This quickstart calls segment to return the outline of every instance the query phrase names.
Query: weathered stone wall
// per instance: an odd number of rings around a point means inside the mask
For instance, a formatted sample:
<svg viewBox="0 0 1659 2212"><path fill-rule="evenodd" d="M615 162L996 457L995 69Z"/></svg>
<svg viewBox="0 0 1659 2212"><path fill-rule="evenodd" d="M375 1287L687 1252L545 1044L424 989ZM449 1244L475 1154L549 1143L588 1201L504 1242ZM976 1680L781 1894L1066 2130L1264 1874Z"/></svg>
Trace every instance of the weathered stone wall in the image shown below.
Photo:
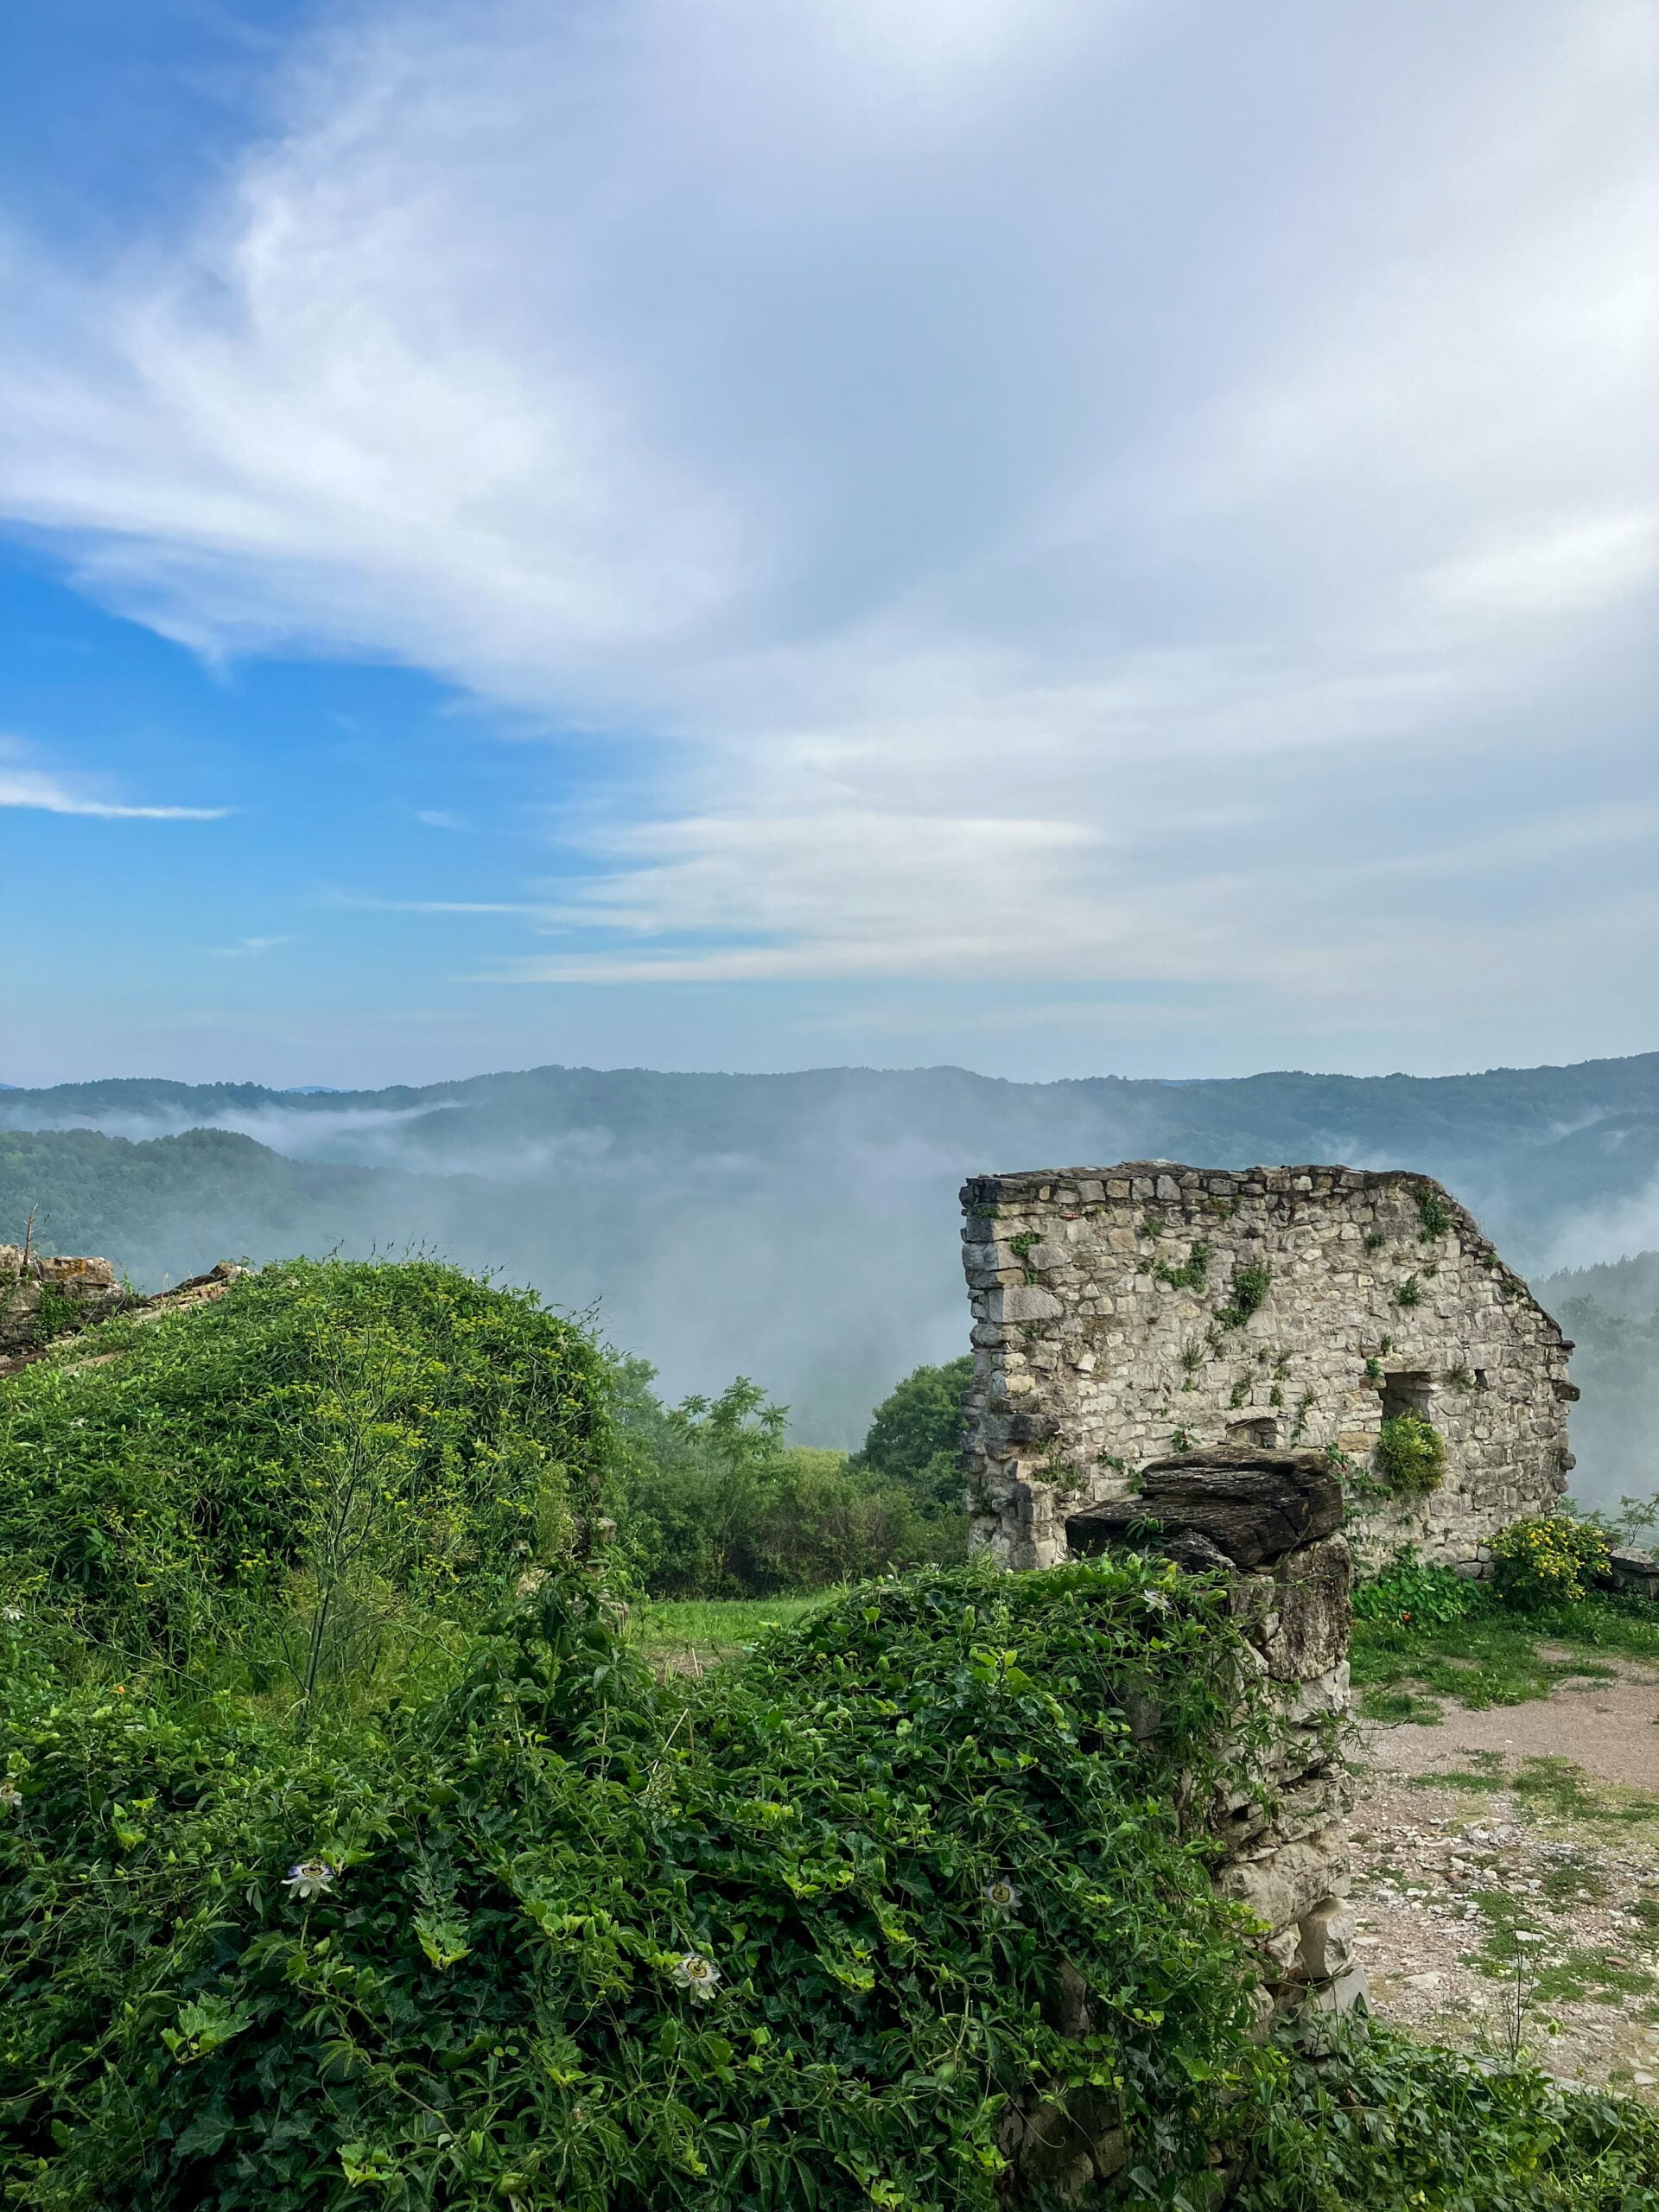
<svg viewBox="0 0 1659 2212"><path fill-rule="evenodd" d="M1276 2013L1368 2008L1366 1978L1354 1959L1349 1895L1352 1789L1344 1758L1352 1580L1340 1486L1322 1452L1274 1453L1223 1447L1153 1463L1138 1497L1079 1509L1068 1520L1071 1550L1087 1555L1124 1545L1163 1550L1190 1570L1222 1574L1245 1656L1266 1692L1261 1713L1251 1698L1223 1759L1226 1777L1207 1810L1224 1853L1213 1873L1217 1890L1255 1916L1261 1986L1258 2031L1264 2036ZM1040 2202L1084 2202L1128 2160L1116 2097L1091 2089L1054 2103L1038 2092L1011 2105L1000 2137L1020 2194ZM1094 2031L1089 1989L1072 1967L1061 1961L1062 2033L1084 2037ZM1133 1724L1155 1732L1163 1716L1153 1707Z"/></svg>
<svg viewBox="0 0 1659 2212"><path fill-rule="evenodd" d="M1148 1460L1188 1446L1335 1447L1351 1463L1350 1535L1368 1561L1409 1541L1427 1557L1482 1573L1491 1534L1524 1513L1548 1510L1567 1486L1567 1344L1461 1206L1427 1177L1323 1166L1214 1171L1156 1162L976 1178L964 1186L964 1258L974 1315L975 1373L967 1401L966 1458L976 1538L1010 1567L1046 1567L1066 1556L1065 1518L1081 1506L1122 1497ZM1447 1465L1442 1486L1422 1501L1365 1497L1365 1484L1384 1413L1420 1410L1445 1437Z"/></svg>
<svg viewBox="0 0 1659 2212"><path fill-rule="evenodd" d="M1228 1853L1216 1878L1222 1893L1247 1905L1265 1927L1261 1946L1263 1983L1280 2010L1302 2004L1312 1993L1325 2004L1351 2004L1364 1989L1351 1957L1351 1927L1346 1914L1352 1793L1342 1742L1349 1707L1352 1572L1340 1484L1322 1453L1221 1447L1152 1462L1136 1497L1077 1509L1066 1522L1068 1548L1083 1556L1128 1543L1163 1548L1186 1567L1225 1574L1230 1610L1267 1692L1271 1743L1253 1754L1242 1744L1232 1782L1214 1809L1214 1826Z"/></svg>
<svg viewBox="0 0 1659 2212"><path fill-rule="evenodd" d="M99 1258L44 1255L9 1244L0 1244L0 1357L22 1353L37 1347L44 1330L81 1325L113 1308L124 1294L111 1262Z"/></svg>

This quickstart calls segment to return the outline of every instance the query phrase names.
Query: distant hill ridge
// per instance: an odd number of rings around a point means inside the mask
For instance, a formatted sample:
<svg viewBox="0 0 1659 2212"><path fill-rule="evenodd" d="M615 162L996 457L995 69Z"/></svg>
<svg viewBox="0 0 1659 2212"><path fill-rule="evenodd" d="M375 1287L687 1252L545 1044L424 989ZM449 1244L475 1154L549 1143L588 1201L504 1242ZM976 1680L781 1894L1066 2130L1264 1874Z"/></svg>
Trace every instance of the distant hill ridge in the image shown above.
<svg viewBox="0 0 1659 2212"><path fill-rule="evenodd" d="M29 1208L57 1249L106 1253L146 1288L196 1272L209 1258L426 1248L526 1282L572 1307L599 1300L601 1327L658 1363L671 1395L751 1373L794 1406L797 1433L817 1441L855 1442L872 1406L908 1367L963 1350L967 1313L957 1261L956 1191L968 1174L1160 1156L1224 1167L1307 1160L1421 1170L1446 1183L1523 1273L1611 1261L1659 1245L1659 1055L1450 1077L1339 1077L1291 1071L1178 1083L1106 1076L1038 1084L952 1069L823 1068L775 1076L551 1066L426 1085L331 1092L136 1077L0 1092L0 1239L20 1237Z"/></svg>

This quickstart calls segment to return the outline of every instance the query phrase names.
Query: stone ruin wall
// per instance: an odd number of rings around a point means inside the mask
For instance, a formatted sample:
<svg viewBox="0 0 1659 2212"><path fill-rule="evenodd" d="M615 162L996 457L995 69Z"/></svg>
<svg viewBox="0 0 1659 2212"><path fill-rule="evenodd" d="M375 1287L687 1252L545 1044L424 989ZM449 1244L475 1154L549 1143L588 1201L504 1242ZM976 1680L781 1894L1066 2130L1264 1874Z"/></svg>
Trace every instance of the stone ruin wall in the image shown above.
<svg viewBox="0 0 1659 2212"><path fill-rule="evenodd" d="M101 1317L121 1302L124 1291L110 1261L99 1258L45 1255L15 1245L0 1243L0 1361L28 1354L39 1347L44 1330L80 1327Z"/></svg>
<svg viewBox="0 0 1659 2212"><path fill-rule="evenodd" d="M0 1243L0 1376L11 1373L44 1357L52 1345L115 1313L124 1313L141 1321L159 1319L168 1313L218 1298L245 1271L238 1263L221 1262L208 1272L149 1297L134 1293L106 1258L46 1255Z"/></svg>
<svg viewBox="0 0 1659 2212"><path fill-rule="evenodd" d="M1263 1927L1259 1948L1263 1986L1278 2011L1313 2002L1338 2010L1367 1999L1363 1974L1355 1964L1347 1901L1351 1869L1349 1819L1354 1796L1344 1752L1349 1706L1352 1573L1341 1486L1321 1453L1223 1447L1152 1463L1137 1497L1078 1509L1068 1529L1071 1550L1087 1556L1122 1545L1160 1547L1185 1567L1224 1574L1229 1606L1276 1725L1262 1770L1252 1777L1246 1759L1212 1810L1211 1823L1224 1853L1214 1877L1222 1894L1248 1906Z"/></svg>
<svg viewBox="0 0 1659 2212"><path fill-rule="evenodd" d="M1228 1746L1227 1776L1205 1810L1219 1848L1211 1872L1218 1892L1253 1916L1258 1981L1256 2035L1265 2037L1276 2015L1370 2010L1370 1995L1349 1912L1352 1787L1344 1755L1349 1694L1351 1561L1344 1534L1342 1489L1322 1454L1223 1449L1152 1465L1139 1497L1083 1510L1071 1521L1074 1550L1107 1553L1119 1543L1156 1544L1186 1568L1220 1574L1244 1662L1265 1692L1265 1731ZM1063 2104L1021 2100L1005 2120L1001 2139L1028 2194L1045 2202L1082 2202L1090 2185L1111 2180L1128 2161L1115 2098L1074 2094ZM1070 2036L1092 2033L1089 1991L1063 1961L1060 2030ZM1158 1707L1126 1699L1125 1711L1136 1734L1153 1734L1162 1722Z"/></svg>
<svg viewBox="0 0 1659 2212"><path fill-rule="evenodd" d="M1065 1516L1127 1492L1138 1469L1184 1444L1336 1448L1366 1478L1384 1412L1421 1410L1446 1438L1443 1486L1421 1501L1365 1496L1363 1480L1350 1483L1350 1532L1363 1563L1379 1561L1402 1542L1468 1573L1489 1572L1488 1539L1516 1516L1550 1509L1567 1486L1567 1343L1463 1209L1427 1177L1323 1166L1217 1171L1151 1162L976 1178L964 1186L964 1258L972 1304L975 1372L967 1399L965 1458L976 1539L1010 1567L1048 1567L1066 1556ZM1247 1317L1231 1311L1237 1271L1268 1269L1267 1294Z"/></svg>

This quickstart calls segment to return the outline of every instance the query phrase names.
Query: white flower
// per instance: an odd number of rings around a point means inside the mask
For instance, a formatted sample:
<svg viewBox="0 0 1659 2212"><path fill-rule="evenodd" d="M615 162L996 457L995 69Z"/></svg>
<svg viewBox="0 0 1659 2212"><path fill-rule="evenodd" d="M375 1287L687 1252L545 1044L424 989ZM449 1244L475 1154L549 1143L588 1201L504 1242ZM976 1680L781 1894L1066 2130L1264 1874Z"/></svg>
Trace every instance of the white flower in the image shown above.
<svg viewBox="0 0 1659 2212"><path fill-rule="evenodd" d="M1020 1891L1006 1878L999 1877L986 1884L981 1891L983 1901L996 1910L1011 1913L1018 1909L1020 1900Z"/></svg>
<svg viewBox="0 0 1659 2212"><path fill-rule="evenodd" d="M1147 1589L1141 1593L1141 1602L1145 1606L1156 1611L1166 1612L1173 1611L1173 1601L1166 1592L1154 1589Z"/></svg>
<svg viewBox="0 0 1659 2212"><path fill-rule="evenodd" d="M9 1623L19 1622L23 1618L22 1608L15 1605L9 1605L0 1609L0 1618Z"/></svg>
<svg viewBox="0 0 1659 2212"><path fill-rule="evenodd" d="M12 1777L7 1776L0 1779L0 1807L8 1811L16 1811L21 1808L23 1803L22 1795Z"/></svg>
<svg viewBox="0 0 1659 2212"><path fill-rule="evenodd" d="M721 1978L719 1969L702 1955L692 1952L682 1955L672 1970L672 1978L677 1985L688 1990L695 2002L706 2002L713 1998Z"/></svg>
<svg viewBox="0 0 1659 2212"><path fill-rule="evenodd" d="M335 1870L321 1860L308 1859L295 1864L289 1870L284 1884L293 1896L304 1902L330 1892L335 1879Z"/></svg>

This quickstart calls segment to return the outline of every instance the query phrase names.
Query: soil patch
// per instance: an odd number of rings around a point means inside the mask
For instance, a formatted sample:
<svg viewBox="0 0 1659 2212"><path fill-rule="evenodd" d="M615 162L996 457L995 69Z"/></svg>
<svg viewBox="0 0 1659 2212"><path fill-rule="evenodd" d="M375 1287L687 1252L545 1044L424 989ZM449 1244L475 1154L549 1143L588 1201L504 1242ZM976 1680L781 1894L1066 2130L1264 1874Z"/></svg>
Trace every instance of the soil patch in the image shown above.
<svg viewBox="0 0 1659 2212"><path fill-rule="evenodd" d="M1563 1686L1549 1700L1478 1711L1449 1709L1440 1726L1363 1726L1356 1812L1354 1908L1358 1948L1379 2012L1433 2040L1504 2054L1523 2046L1544 2069L1565 2080L1611 2084L1659 2102L1659 1684L1643 1669L1621 1666L1618 1681Z"/></svg>

